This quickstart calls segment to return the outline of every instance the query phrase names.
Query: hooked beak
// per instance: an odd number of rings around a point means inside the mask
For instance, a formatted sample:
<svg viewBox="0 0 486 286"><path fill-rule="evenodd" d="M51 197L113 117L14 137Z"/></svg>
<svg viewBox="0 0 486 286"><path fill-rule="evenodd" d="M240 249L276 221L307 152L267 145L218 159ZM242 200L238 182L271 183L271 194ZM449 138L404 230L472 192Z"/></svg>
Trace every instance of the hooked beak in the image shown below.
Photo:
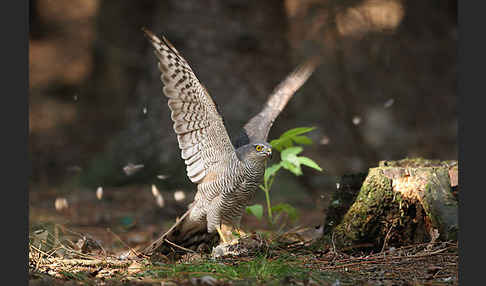
<svg viewBox="0 0 486 286"><path fill-rule="evenodd" d="M272 157L272 149L271 148L267 148L265 154L266 152L267 157L271 159Z"/></svg>

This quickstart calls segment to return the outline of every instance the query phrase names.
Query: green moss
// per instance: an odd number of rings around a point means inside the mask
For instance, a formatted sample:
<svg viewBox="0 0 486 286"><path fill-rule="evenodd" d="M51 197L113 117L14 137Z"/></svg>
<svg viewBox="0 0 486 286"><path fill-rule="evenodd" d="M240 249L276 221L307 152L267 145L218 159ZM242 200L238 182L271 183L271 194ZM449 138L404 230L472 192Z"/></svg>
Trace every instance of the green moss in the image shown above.
<svg viewBox="0 0 486 286"><path fill-rule="evenodd" d="M430 160L422 158L407 158L402 160L389 162L380 162L380 167L370 169L366 178L357 194L356 199L343 216L338 225L328 235L334 238L333 242L338 246L346 246L364 243L371 243L377 248L381 249L386 238L387 244L397 246L409 243L418 243L428 241L430 225L428 219L433 227L439 226L439 231L447 239L456 237L453 229L457 228L457 203L450 190L449 170L451 165L458 162L447 162L436 160ZM392 177L403 176L403 169L407 169L411 172L410 176L419 176L428 183L423 192L417 192L418 198L412 197L405 197L399 192L393 190Z"/></svg>
<svg viewBox="0 0 486 286"><path fill-rule="evenodd" d="M380 161L379 164L380 167L409 167L413 168L422 167L443 166L441 165L445 162L442 162L439 160L433 160L419 157L415 158L406 158L401 160L393 161Z"/></svg>
<svg viewBox="0 0 486 286"><path fill-rule="evenodd" d="M422 219L414 220L416 215L421 216L421 211L416 209L420 206L406 198L402 197L400 193L394 191L392 185L392 180L384 175L384 169L386 172L387 167L371 168L369 174L363 184L355 202L350 208L339 225L335 227L334 234L338 245L345 246L360 243L372 243L377 248L381 248L389 230L393 229L395 233L402 233L407 234L393 239L401 239L401 237L411 238L414 242L417 235L416 231ZM410 241L395 241L399 243L412 242Z"/></svg>
<svg viewBox="0 0 486 286"><path fill-rule="evenodd" d="M335 232L341 240L340 242L346 245L353 241L359 241L366 240L367 236L372 236L377 224L375 220L381 216L383 211L383 206L388 203L385 201L393 197L392 180L384 176L382 171L378 168L374 168L369 171L368 176L364 182L354 204L351 207L343 218L342 223L335 228Z"/></svg>

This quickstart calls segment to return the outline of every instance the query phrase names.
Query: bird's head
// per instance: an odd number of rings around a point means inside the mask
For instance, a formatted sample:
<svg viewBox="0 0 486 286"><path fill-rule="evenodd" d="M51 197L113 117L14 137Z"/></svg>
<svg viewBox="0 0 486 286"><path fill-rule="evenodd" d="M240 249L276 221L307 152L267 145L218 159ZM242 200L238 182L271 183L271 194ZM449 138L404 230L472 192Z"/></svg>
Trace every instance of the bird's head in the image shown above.
<svg viewBox="0 0 486 286"><path fill-rule="evenodd" d="M262 161L271 158L272 154L272 148L270 144L266 142L254 142L249 144L248 144L238 148L237 153L239 158L242 159L248 159Z"/></svg>
<svg viewBox="0 0 486 286"><path fill-rule="evenodd" d="M258 143L252 143L254 150L258 156L262 156L266 158L271 158L272 154L272 148L270 144L265 142L262 142Z"/></svg>

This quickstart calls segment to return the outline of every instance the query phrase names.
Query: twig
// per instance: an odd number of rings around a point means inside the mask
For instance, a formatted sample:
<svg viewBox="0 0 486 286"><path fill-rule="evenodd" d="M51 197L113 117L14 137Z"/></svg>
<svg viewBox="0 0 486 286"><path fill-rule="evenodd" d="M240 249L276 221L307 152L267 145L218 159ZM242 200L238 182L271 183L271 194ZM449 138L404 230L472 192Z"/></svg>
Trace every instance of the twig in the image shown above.
<svg viewBox="0 0 486 286"><path fill-rule="evenodd" d="M48 256L49 255L40 249L36 247L32 244L29 244L29 246L31 249L30 251L32 252L32 248L34 250L38 253L37 254L35 258L33 253L32 256L32 258L35 262L35 270L37 270L44 259L43 260L42 255L44 255Z"/></svg>
<svg viewBox="0 0 486 286"><path fill-rule="evenodd" d="M106 265L110 266L123 267L129 266L132 262L132 261L109 260L103 259L104 260L98 259L92 259L88 260L82 259L53 259L53 262L56 262L60 264L67 265L73 265L92 266L96 266L101 265L106 266Z"/></svg>
<svg viewBox="0 0 486 286"><path fill-rule="evenodd" d="M152 252L160 246L165 240L169 233L175 229L185 218L190 212L194 206L193 204L180 218L179 217L176 221L173 226L156 240L142 250L143 255L149 255L150 252Z"/></svg>
<svg viewBox="0 0 486 286"><path fill-rule="evenodd" d="M334 239L335 232L333 232L331 236L331 240L333 248L333 252L336 253L337 253Z"/></svg>
<svg viewBox="0 0 486 286"><path fill-rule="evenodd" d="M374 244L370 243L364 243L360 244L357 244L341 248L341 251L346 251L358 248L369 248L374 246Z"/></svg>
<svg viewBox="0 0 486 286"><path fill-rule="evenodd" d="M59 238L58 235L56 236L49 232L48 231L48 236L50 236L54 239L55 243L59 245L59 248L61 248L65 250L70 253L77 255L81 257L89 258L93 258L94 256L89 254L85 254L72 248L67 247ZM57 230L57 228L61 228L79 236L82 237L82 235L64 227L64 226L57 224L55 226ZM71 241L67 240L65 240L65 242L69 242L72 246L73 245Z"/></svg>
<svg viewBox="0 0 486 286"><path fill-rule="evenodd" d="M383 245L381 250L380 253L383 253L387 244L389 237L390 234L392 229L393 229L393 225L391 226L390 227L384 239Z"/></svg>
<svg viewBox="0 0 486 286"><path fill-rule="evenodd" d="M47 255L45 256L50 256L49 254L43 251L39 248L36 247L32 244L30 244L30 248L31 247L35 250L41 253L42 254Z"/></svg>
<svg viewBox="0 0 486 286"><path fill-rule="evenodd" d="M112 229L108 228L107 229L108 233L109 232L117 238L121 243L138 257L142 256L140 255L142 254L139 254L136 250L132 248L123 241L117 234L110 230Z"/></svg>
<svg viewBox="0 0 486 286"><path fill-rule="evenodd" d="M165 238L164 237L164 241L171 245L175 247L183 250L187 252L196 253L198 253L190 249L185 248L174 243Z"/></svg>
<svg viewBox="0 0 486 286"><path fill-rule="evenodd" d="M353 263L342 264L324 267L325 268L319 268L322 270L326 270L347 267L365 264L372 264L387 263L383 257L382 257L380 253L372 257L362 258L357 258L347 259L339 261L337 262L344 262L348 261ZM445 247L447 248L440 249L436 251L425 254L420 255L402 256L389 256L388 255L387 260L399 259L398 260L406 259L421 258L438 254L450 248L451 247ZM356 262L352 262L354 259L354 261L359 260Z"/></svg>

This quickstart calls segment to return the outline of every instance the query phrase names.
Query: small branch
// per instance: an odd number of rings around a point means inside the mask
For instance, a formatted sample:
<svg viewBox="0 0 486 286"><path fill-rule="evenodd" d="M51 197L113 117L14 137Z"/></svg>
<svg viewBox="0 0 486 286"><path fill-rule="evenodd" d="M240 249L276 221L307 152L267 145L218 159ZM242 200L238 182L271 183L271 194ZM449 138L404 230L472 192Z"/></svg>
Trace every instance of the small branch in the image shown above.
<svg viewBox="0 0 486 286"><path fill-rule="evenodd" d="M52 262L61 264L66 265L72 265L93 266L104 266L121 267L125 267L130 265L133 261L127 260L128 261L112 260L90 259L59 259L53 258Z"/></svg>
<svg viewBox="0 0 486 286"><path fill-rule="evenodd" d="M198 253L190 249L186 248L183 247L176 244L172 242L167 239L164 239L164 241L173 246L180 249L185 251L187 252L194 253Z"/></svg>
<svg viewBox="0 0 486 286"><path fill-rule="evenodd" d="M176 219L176 224L175 222L169 230L168 230L156 240L153 242L148 246L143 249L142 253L145 255L150 255L150 253L154 251L165 241L166 241L166 237L180 224L190 212L194 206L193 204L180 218Z"/></svg>
<svg viewBox="0 0 486 286"><path fill-rule="evenodd" d="M391 226L390 227L384 239L383 245L381 251L381 253L383 253L386 247L389 237L390 234L392 229L393 229L393 225Z"/></svg>
<svg viewBox="0 0 486 286"><path fill-rule="evenodd" d="M111 229L107 228L107 231L111 233L113 235L127 248L132 252L138 257L139 257L142 255L139 253L135 250L126 244L118 235L111 231Z"/></svg>

